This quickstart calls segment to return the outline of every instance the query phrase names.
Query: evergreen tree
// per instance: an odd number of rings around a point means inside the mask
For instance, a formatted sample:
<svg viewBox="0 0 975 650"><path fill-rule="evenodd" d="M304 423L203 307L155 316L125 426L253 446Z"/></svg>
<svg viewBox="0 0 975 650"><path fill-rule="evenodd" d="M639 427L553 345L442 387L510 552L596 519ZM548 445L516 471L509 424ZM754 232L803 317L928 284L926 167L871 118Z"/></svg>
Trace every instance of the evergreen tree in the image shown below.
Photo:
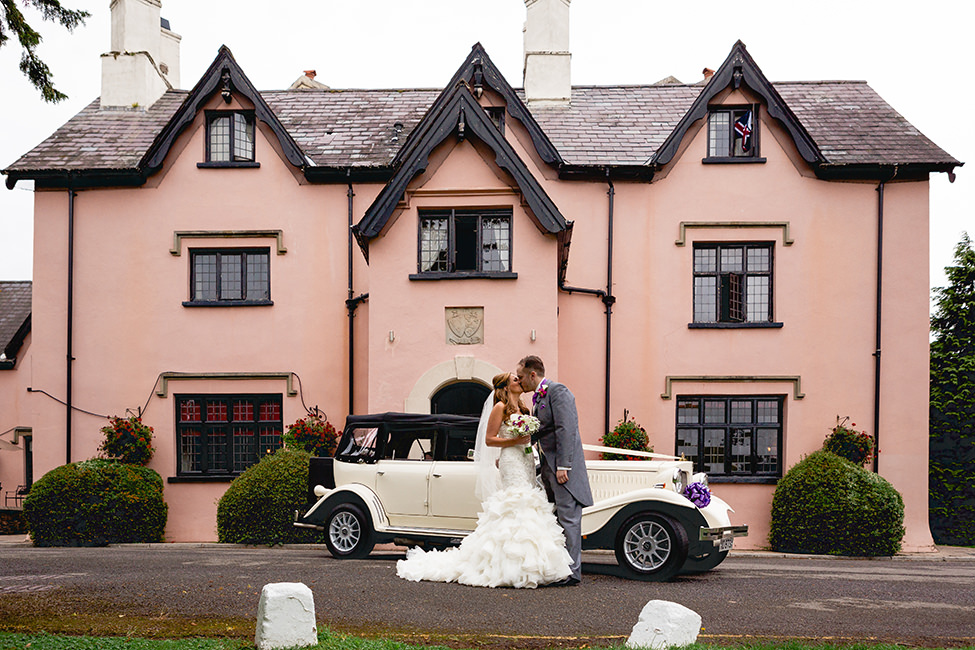
<svg viewBox="0 0 975 650"><path fill-rule="evenodd" d="M955 250L953 265L946 267L948 286L934 289L936 307L931 323L933 338L931 345L929 514L932 533L937 543L957 545L975 545L975 252L968 234L964 233Z"/></svg>
<svg viewBox="0 0 975 650"><path fill-rule="evenodd" d="M65 9L58 0L0 0L0 47L4 46L12 35L16 37L23 49L19 68L39 91L46 102L56 103L68 97L53 86L52 74L48 67L35 52L42 39L39 33L28 24L18 5L31 5L40 12L42 19L59 23L70 31L82 24L90 15L87 11Z"/></svg>

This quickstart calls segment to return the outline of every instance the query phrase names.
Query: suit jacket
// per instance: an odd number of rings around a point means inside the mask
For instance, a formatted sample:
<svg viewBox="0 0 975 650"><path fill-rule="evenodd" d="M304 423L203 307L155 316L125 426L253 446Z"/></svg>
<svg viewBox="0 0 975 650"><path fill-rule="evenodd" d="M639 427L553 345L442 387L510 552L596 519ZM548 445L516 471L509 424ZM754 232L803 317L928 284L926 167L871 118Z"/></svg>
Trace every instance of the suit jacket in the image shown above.
<svg viewBox="0 0 975 650"><path fill-rule="evenodd" d="M559 468L568 468L568 481L563 485L582 506L589 506L593 503L578 424L578 416L574 396L565 385L546 379L546 394L535 402L534 415L540 420L540 426L536 436L546 464L553 473Z"/></svg>

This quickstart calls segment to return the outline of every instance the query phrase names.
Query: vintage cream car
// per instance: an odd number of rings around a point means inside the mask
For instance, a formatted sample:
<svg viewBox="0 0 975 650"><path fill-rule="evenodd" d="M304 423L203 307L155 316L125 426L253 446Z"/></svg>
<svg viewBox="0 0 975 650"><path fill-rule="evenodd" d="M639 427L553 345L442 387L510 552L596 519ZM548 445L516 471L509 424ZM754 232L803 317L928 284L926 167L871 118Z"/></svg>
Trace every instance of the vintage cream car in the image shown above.
<svg viewBox="0 0 975 650"><path fill-rule="evenodd" d="M474 529L481 504L475 496L476 464L471 461L478 419L464 416L389 413L349 417L334 458L312 458L309 473L309 508L306 513L295 512L295 526L325 530L328 549L335 558L366 557L377 543L395 542L404 545L445 546L457 544ZM735 537L747 535L747 526L730 524L728 504L713 495L707 507L699 507L683 494L690 481L707 484L704 474L692 475L692 462L669 457L655 457L648 461L586 460L595 504L582 511L583 549L613 549L620 567L631 577L647 580L667 580L679 572L707 572L726 558Z"/></svg>

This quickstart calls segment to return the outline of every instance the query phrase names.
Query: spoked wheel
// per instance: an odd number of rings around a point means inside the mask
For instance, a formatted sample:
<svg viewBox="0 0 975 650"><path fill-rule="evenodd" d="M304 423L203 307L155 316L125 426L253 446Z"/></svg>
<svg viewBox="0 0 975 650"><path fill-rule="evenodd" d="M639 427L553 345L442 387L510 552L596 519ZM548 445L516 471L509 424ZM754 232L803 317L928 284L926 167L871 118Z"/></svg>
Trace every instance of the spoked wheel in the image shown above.
<svg viewBox="0 0 975 650"><path fill-rule="evenodd" d="M360 508L354 504L344 504L335 508L328 518L325 526L326 536L326 544L331 554L336 558L345 559L362 558L368 556L374 546L372 525Z"/></svg>
<svg viewBox="0 0 975 650"><path fill-rule="evenodd" d="M620 529L617 534L615 548L618 564L636 578L651 581L665 581L674 576L681 568L687 558L688 548L688 540L684 528L675 520L665 515L653 513L641 513L629 519Z"/></svg>

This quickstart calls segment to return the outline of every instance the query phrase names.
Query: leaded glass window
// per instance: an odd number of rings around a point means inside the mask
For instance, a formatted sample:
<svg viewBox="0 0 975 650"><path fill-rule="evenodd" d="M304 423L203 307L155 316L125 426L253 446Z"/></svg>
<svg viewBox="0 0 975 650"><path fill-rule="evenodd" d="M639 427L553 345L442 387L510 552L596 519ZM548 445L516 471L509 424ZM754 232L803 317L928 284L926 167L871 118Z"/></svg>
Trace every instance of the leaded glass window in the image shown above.
<svg viewBox="0 0 975 650"><path fill-rule="evenodd" d="M264 456L274 452L282 446L283 421L280 395L176 395L176 404L178 447L180 455L178 469L178 475L236 475L255 464Z"/></svg>
<svg viewBox="0 0 975 650"><path fill-rule="evenodd" d="M693 318L695 323L763 323L773 321L772 288L772 243L729 244L695 244L693 262Z"/></svg>
<svg viewBox="0 0 975 650"><path fill-rule="evenodd" d="M681 396L677 398L676 432L676 453L694 462L695 470L707 472L711 476L748 477L781 477L782 415L783 399L776 396Z"/></svg>
<svg viewBox="0 0 975 650"><path fill-rule="evenodd" d="M472 210L444 210L440 211L424 211L420 213L418 255L418 274L441 273L458 274L487 273L505 273L511 270L511 210L476 211Z"/></svg>
<svg viewBox="0 0 975 650"><path fill-rule="evenodd" d="M255 130L254 115L252 111L207 111L207 162L216 163L227 163L250 162L255 161Z"/></svg>
<svg viewBox="0 0 975 650"><path fill-rule="evenodd" d="M201 250L191 249L191 291L190 304L268 304L270 300L270 278L269 249L233 249Z"/></svg>

